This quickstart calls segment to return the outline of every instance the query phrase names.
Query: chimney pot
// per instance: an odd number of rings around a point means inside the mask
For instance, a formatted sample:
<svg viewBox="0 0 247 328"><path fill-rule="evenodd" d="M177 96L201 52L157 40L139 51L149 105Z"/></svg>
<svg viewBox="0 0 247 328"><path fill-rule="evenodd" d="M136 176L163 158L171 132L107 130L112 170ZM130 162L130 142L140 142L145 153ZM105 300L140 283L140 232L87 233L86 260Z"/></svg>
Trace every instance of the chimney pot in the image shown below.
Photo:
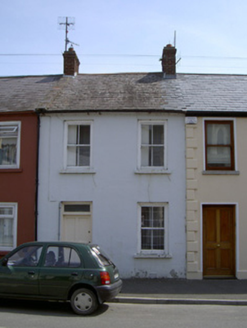
<svg viewBox="0 0 247 328"><path fill-rule="evenodd" d="M163 52L161 62L162 60L162 70L164 74L164 78L176 78L176 48L170 44L167 44L167 46L163 48Z"/></svg>

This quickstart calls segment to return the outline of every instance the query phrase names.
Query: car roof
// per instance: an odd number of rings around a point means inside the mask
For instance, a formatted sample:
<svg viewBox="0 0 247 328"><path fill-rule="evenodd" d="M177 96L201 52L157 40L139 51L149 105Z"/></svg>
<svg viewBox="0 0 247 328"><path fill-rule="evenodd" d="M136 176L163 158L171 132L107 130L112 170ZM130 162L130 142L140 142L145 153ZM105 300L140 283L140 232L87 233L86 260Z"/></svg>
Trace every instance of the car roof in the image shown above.
<svg viewBox="0 0 247 328"><path fill-rule="evenodd" d="M81 243L77 242L61 241L35 241L31 242L24 243L18 246L18 247L25 246L27 246L42 245L47 246L67 246L84 247L98 247L98 245L94 244Z"/></svg>

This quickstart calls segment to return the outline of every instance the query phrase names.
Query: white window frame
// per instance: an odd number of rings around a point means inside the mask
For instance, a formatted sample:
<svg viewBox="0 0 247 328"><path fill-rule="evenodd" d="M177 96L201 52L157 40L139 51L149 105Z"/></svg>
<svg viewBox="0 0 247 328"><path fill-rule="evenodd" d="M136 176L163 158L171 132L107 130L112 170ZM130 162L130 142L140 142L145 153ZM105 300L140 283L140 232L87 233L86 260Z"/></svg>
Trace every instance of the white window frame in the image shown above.
<svg viewBox="0 0 247 328"><path fill-rule="evenodd" d="M16 164L2 165L0 163L0 169L18 169L20 166L20 145L21 127L21 122L19 121L3 121L5 122L0 122L0 129L4 127L5 126L18 126L18 131L16 147L17 148L16 153Z"/></svg>
<svg viewBox="0 0 247 328"><path fill-rule="evenodd" d="M139 121L138 122L138 166L136 174L137 173L170 173L168 172L167 161L167 120L141 120ZM142 126L145 125L163 125L164 129L164 145L163 143L164 151L163 166L142 166L141 150L142 144Z"/></svg>
<svg viewBox="0 0 247 328"><path fill-rule="evenodd" d="M140 256L141 257L146 257L150 256L159 257L170 257L169 252L169 230L168 225L169 227L168 210L168 203L164 202L160 203L153 202L151 203L145 202L143 203L138 203L138 246L137 253L136 257ZM152 249L148 250L143 250L141 247L141 232L142 226L141 228L142 217L141 219L142 211L142 207L163 207L164 209L164 249L162 250L156 250Z"/></svg>
<svg viewBox="0 0 247 328"><path fill-rule="evenodd" d="M64 122L65 129L64 136L64 170L60 173L94 173L94 171L92 165L92 159L93 161L92 154L92 144L93 144L92 140L93 132L92 134L93 126L93 122L92 120L74 121L75 120L69 121L69 120ZM67 162L68 148L68 129L70 125L77 126L83 125L86 126L90 126L90 146L89 144L90 150L89 165L87 166L69 166Z"/></svg>
<svg viewBox="0 0 247 328"><path fill-rule="evenodd" d="M5 217L13 218L13 245L8 247L5 247L0 245L0 250L3 251L10 251L16 247L17 245L17 222L18 204L16 203L0 203L0 208L12 207L13 209L13 215L0 215L0 218Z"/></svg>
<svg viewBox="0 0 247 328"><path fill-rule="evenodd" d="M209 118L204 118L202 121L203 141L203 173L205 173L209 172L213 174L220 174L218 173L225 174L223 173L230 174L234 174L234 172L238 172L237 153L237 140L236 123L236 119L234 118L223 118L207 117ZM223 170L221 169L220 171L216 170L207 170L206 167L206 139L205 122L208 121L216 121L214 122L220 121L224 121L229 122L229 121L233 122L233 128L234 148L234 163L235 169L233 170L228 170L230 169Z"/></svg>

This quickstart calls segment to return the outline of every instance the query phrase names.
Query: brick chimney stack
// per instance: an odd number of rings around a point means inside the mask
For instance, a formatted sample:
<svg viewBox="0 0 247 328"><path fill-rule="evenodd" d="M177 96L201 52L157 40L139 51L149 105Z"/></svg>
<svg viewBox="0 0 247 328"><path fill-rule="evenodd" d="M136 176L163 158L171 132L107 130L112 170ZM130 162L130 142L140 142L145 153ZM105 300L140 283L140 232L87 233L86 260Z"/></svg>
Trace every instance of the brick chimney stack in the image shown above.
<svg viewBox="0 0 247 328"><path fill-rule="evenodd" d="M170 44L167 45L167 46L163 48L163 52L161 62L162 60L162 70L164 74L164 78L168 78L166 79L172 78L176 78L176 48L174 47Z"/></svg>
<svg viewBox="0 0 247 328"><path fill-rule="evenodd" d="M76 54L76 53L72 47L71 46L67 52L66 50L63 54L64 60L64 75L74 76L78 74L80 62Z"/></svg>

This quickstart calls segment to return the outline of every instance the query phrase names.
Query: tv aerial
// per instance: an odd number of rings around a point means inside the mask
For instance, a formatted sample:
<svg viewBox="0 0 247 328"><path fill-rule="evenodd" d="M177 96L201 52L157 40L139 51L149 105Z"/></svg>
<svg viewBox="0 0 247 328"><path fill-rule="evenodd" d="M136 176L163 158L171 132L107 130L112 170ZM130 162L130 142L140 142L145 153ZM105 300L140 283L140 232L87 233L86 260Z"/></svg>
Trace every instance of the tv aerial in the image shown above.
<svg viewBox="0 0 247 328"><path fill-rule="evenodd" d="M68 39L68 31L72 29L74 29L75 22L75 18L73 17L59 17L58 19L59 29L63 29L65 26L65 51L67 51L67 47L69 43L72 45L74 45L79 46L79 45L73 42Z"/></svg>

